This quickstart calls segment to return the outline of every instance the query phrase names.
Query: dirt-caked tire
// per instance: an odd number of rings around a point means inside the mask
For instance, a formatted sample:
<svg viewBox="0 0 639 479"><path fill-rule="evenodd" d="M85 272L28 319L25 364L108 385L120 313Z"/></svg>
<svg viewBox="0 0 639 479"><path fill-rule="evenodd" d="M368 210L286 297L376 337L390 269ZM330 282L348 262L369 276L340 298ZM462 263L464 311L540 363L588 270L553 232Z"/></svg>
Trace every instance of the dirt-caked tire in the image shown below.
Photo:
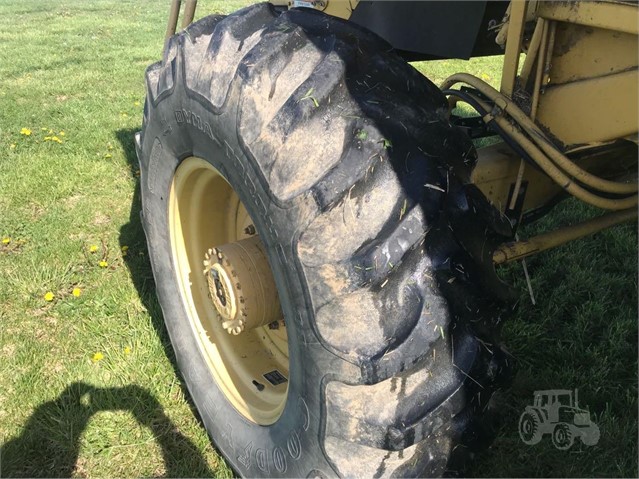
<svg viewBox="0 0 639 479"><path fill-rule="evenodd" d="M146 71L147 97L142 131L136 140L141 169L142 215L158 296L179 368L204 424L219 451L240 475L249 477L430 476L455 472L473 451L489 442L493 424L487 420L491 395L509 374L509 361L496 342L505 296L492 268L491 246L510 235L509 226L467 181L477 158L471 141L448 122L446 100L437 87L401 59L378 37L354 25L313 11L294 9L279 15L269 4L258 4L225 17L210 15L169 40L162 60ZM230 251L249 251L261 269L271 269L257 280L231 267ZM281 308L282 321L272 321L274 312L250 320L250 295L259 292L263 308ZM234 296L244 317L231 321L220 312ZM212 273L213 263L228 269L227 287ZM277 293L268 289L273 280Z"/></svg>

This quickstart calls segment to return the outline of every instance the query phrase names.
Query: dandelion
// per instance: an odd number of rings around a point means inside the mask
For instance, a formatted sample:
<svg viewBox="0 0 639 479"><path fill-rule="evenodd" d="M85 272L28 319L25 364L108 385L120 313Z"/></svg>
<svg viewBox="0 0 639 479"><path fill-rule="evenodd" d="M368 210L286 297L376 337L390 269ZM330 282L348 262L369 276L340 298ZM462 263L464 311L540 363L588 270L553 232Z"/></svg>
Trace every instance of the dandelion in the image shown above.
<svg viewBox="0 0 639 479"><path fill-rule="evenodd" d="M20 131L20 135L21 134L25 136L29 136L33 133L32 132L30 129L26 128L23 127Z"/></svg>
<svg viewBox="0 0 639 479"><path fill-rule="evenodd" d="M124 355L129 356L131 352L131 348L127 346L123 349Z"/></svg>
<svg viewBox="0 0 639 479"><path fill-rule="evenodd" d="M57 134L60 136L65 136L65 132L63 131L61 131Z"/></svg>
<svg viewBox="0 0 639 479"><path fill-rule="evenodd" d="M92 359L93 362L98 362L104 359L104 357L103 353L99 352L97 352L93 354Z"/></svg>
<svg viewBox="0 0 639 479"><path fill-rule="evenodd" d="M54 297L54 294L50 291L46 293L45 293L44 297L45 301L49 302L53 301Z"/></svg>
<svg viewBox="0 0 639 479"><path fill-rule="evenodd" d="M81 289L77 287L72 290L72 295L75 297L79 297L81 294Z"/></svg>
<svg viewBox="0 0 639 479"><path fill-rule="evenodd" d="M106 268L108 266L108 262L104 260L103 260L98 263L98 265L102 268Z"/></svg>
<svg viewBox="0 0 639 479"><path fill-rule="evenodd" d="M2 244L5 245L9 244L11 242L11 238L9 237L6 237L2 238Z"/></svg>
<svg viewBox="0 0 639 479"><path fill-rule="evenodd" d="M138 107L139 105L140 107L140 103L139 101L135 101L134 104L134 106Z"/></svg>
<svg viewBox="0 0 639 479"><path fill-rule="evenodd" d="M481 74L481 79L485 81L487 81L491 79L491 78L488 74L484 73Z"/></svg>
<svg viewBox="0 0 639 479"><path fill-rule="evenodd" d="M94 253L98 251L98 246L96 245L92 245L89 247L89 251L92 253Z"/></svg>

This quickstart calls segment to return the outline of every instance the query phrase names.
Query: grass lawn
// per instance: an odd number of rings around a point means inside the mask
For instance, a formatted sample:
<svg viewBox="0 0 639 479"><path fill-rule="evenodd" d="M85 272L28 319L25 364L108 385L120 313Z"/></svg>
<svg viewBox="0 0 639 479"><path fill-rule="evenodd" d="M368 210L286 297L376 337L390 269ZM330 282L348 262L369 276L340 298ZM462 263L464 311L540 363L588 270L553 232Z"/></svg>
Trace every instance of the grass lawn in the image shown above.
<svg viewBox="0 0 639 479"><path fill-rule="evenodd" d="M0 475L121 477L166 475L170 477L229 476L233 473L216 453L195 414L178 374L158 306L139 217L138 174L132 135L140 128L144 95L144 67L160 58L169 2L122 0L0 2L0 317ZM519 363L519 373L511 389L503 393L497 401L503 413L503 427L494 445L480 457L469 473L480 476L637 476L637 228L627 224L529 259L528 266L537 304L532 306L520 264L510 266L503 274L522 292L516 317L505 326L502 338ZM536 389L579 389L580 404L589 408L601 430L601 441L592 448L579 444L564 452L554 449L547 437L538 446L524 446L517 433L518 419ZM496 59L480 59L472 62L450 61L416 65L437 83L454 71L468 71L495 83L500 77ZM524 236L597 213L592 209L569 200L537 224L525 228ZM232 11L249 2L201 0L198 14Z"/></svg>

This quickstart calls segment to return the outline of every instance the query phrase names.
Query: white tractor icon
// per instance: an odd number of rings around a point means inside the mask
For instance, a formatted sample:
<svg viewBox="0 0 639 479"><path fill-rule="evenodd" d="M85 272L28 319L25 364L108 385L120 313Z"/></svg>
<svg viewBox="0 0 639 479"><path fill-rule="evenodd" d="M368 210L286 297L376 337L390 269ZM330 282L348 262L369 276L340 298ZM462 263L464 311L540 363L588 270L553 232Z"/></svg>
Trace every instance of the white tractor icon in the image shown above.
<svg viewBox="0 0 639 479"><path fill-rule="evenodd" d="M597 444L600 438L600 431L597 425L591 421L589 410L578 408L577 391L565 390L534 391L534 405L526 407L519 420L519 433L523 442L528 445L534 445L541 441L544 434L551 434L553 445L560 450L567 450L573 445L576 437L580 438L583 444L590 446Z"/></svg>

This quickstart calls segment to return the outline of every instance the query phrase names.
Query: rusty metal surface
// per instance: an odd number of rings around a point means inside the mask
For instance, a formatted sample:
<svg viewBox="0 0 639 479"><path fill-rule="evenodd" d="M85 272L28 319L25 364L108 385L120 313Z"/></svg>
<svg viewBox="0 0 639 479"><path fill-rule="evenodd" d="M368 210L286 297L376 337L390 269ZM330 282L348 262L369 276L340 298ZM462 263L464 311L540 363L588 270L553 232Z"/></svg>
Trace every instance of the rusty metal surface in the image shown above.
<svg viewBox="0 0 639 479"><path fill-rule="evenodd" d="M637 35L639 31L639 25L637 21L637 3L606 1L599 1L546 1L538 2L536 6L536 14L544 18L568 23L600 28Z"/></svg>

